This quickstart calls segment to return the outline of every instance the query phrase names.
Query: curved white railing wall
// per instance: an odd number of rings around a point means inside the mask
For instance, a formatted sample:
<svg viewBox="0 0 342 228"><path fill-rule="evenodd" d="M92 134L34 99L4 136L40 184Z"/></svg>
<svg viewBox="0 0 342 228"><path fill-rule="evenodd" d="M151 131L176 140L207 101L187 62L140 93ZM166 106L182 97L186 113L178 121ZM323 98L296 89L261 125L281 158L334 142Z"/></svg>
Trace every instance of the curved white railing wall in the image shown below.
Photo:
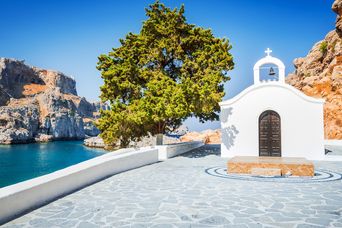
<svg viewBox="0 0 342 228"><path fill-rule="evenodd" d="M27 212L39 207L65 195L115 174L158 162L202 146L203 142L189 142L170 145L166 145L155 147L146 147L138 149L123 149L106 154L83 162L49 174L6 187L0 189L0 225Z"/></svg>
<svg viewBox="0 0 342 228"><path fill-rule="evenodd" d="M196 142L187 143L183 143L173 144L166 146L157 146L159 151L159 161L164 161L168 159L169 158L174 157L178 155L182 154L191 150L195 148L197 148L203 145L203 142L199 141L194 141Z"/></svg>

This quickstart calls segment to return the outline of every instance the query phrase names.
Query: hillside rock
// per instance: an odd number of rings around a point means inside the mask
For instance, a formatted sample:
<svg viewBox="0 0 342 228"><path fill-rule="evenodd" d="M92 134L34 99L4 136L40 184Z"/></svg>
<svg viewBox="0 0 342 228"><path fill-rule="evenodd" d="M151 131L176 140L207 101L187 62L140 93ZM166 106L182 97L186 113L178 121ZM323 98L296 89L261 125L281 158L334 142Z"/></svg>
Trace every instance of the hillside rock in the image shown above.
<svg viewBox="0 0 342 228"><path fill-rule="evenodd" d="M342 18L341 20L342 12L342 1L340 0L335 0L332 6L332 10L337 14L338 14L335 25L336 29L336 31L338 34L342 34Z"/></svg>
<svg viewBox="0 0 342 228"><path fill-rule="evenodd" d="M77 96L76 85L76 84L75 80L67 76L60 72L56 71L41 69L36 67L32 67L32 68L36 74L38 74L40 78L44 81L45 85L51 88L59 88L61 93L68 94L72 94Z"/></svg>
<svg viewBox="0 0 342 228"><path fill-rule="evenodd" d="M45 118L45 121L43 127L49 135L52 135L54 139L82 139L85 137L83 121L81 117L77 115L69 113L70 112L56 112L52 114L47 118Z"/></svg>
<svg viewBox="0 0 342 228"><path fill-rule="evenodd" d="M98 131L95 126L88 126L86 130L83 118L92 119L97 111L94 104L89 102L84 98L77 96L76 85L75 80L59 72L42 69L25 65L22 61L4 58L0 58L0 144L21 143L26 143L36 141L40 142L45 141L67 139L84 139L86 131L91 131L94 137Z"/></svg>
<svg viewBox="0 0 342 228"><path fill-rule="evenodd" d="M98 136L96 137L92 137L84 140L84 145L89 147L100 148L105 148L106 145L105 144L102 138Z"/></svg>
<svg viewBox="0 0 342 228"><path fill-rule="evenodd" d="M298 58L294 60L294 65L296 69L294 73L288 75L286 82L291 85L302 91L309 96L325 99L324 112L324 119L325 139L342 139L342 37L342 23L341 19L342 7L342 0L334 1L332 8L337 14L336 30L329 32L323 40L316 43L305 58Z"/></svg>
<svg viewBox="0 0 342 228"><path fill-rule="evenodd" d="M35 142L48 142L53 140L53 136L51 135L44 134L38 133L40 134L36 135L35 140L34 138Z"/></svg>
<svg viewBox="0 0 342 228"><path fill-rule="evenodd" d="M85 118L83 119L84 125L84 132L86 136L93 137L99 135L100 133L99 129L94 125L94 123L93 119Z"/></svg>
<svg viewBox="0 0 342 228"><path fill-rule="evenodd" d="M8 101L10 100L10 97L5 90L0 87L0 106L7 105Z"/></svg>
<svg viewBox="0 0 342 228"><path fill-rule="evenodd" d="M5 144L20 143L24 143L33 141L35 133L38 131L39 125L39 111L36 105L25 105L20 107L8 107L4 106L0 107L0 143Z"/></svg>
<svg viewBox="0 0 342 228"><path fill-rule="evenodd" d="M214 130L209 129L201 132L190 132L186 134L180 138L181 142L199 141L203 141L206 144L220 144L221 142L221 131L220 129Z"/></svg>
<svg viewBox="0 0 342 228"><path fill-rule="evenodd" d="M110 110L110 106L106 103L105 103L98 101L96 102L94 102L93 105L94 105L96 110L99 111L100 109L105 110Z"/></svg>
<svg viewBox="0 0 342 228"><path fill-rule="evenodd" d="M23 92L25 85L34 84L44 84L44 82L36 73L32 68L24 64L23 61L14 60L12 59L0 58L0 88L4 92L0 94L0 100L8 102L10 98L14 98L18 99L24 97Z"/></svg>
<svg viewBox="0 0 342 228"><path fill-rule="evenodd" d="M176 129L174 131L170 132L170 135L182 136L190 132L189 131L189 130L187 126L186 125L182 125L180 126Z"/></svg>

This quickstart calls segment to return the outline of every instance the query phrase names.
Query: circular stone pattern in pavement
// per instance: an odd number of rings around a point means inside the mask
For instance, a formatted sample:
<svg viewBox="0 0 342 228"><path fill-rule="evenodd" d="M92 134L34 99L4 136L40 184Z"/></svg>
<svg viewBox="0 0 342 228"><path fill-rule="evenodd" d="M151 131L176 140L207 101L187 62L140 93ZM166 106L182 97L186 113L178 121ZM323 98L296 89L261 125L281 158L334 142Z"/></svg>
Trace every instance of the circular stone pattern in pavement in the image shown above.
<svg viewBox="0 0 342 228"><path fill-rule="evenodd" d="M275 177L275 176L271 177L261 176L256 176L241 174L229 174L227 173L227 169L222 167L213 167L205 170L206 173L213 176L218 177L229 179L241 180L248 181L272 182L291 183L305 183L320 182L324 182L342 180L342 175L338 173L326 170L315 170L315 175L312 177L289 177L279 176Z"/></svg>

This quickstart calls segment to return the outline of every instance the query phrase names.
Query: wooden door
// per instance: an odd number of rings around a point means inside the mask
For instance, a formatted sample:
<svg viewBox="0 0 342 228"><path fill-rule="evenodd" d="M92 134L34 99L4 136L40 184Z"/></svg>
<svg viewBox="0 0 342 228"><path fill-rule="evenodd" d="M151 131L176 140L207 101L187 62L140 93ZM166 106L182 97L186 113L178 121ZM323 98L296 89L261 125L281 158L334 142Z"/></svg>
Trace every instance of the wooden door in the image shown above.
<svg viewBox="0 0 342 228"><path fill-rule="evenodd" d="M280 117L278 113L274 111L270 110L267 110L260 115L259 120L259 156L270 156L281 157L281 128Z"/></svg>

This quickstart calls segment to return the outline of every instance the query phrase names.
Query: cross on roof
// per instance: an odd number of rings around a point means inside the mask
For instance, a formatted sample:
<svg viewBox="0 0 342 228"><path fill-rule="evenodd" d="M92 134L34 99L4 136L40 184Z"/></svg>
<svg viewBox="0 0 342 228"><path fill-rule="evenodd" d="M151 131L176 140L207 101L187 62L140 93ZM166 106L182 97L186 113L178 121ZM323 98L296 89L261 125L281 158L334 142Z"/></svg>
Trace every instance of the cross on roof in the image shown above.
<svg viewBox="0 0 342 228"><path fill-rule="evenodd" d="M268 56L270 56L270 53L272 53L272 50L268 48L267 48L265 52L267 55Z"/></svg>

